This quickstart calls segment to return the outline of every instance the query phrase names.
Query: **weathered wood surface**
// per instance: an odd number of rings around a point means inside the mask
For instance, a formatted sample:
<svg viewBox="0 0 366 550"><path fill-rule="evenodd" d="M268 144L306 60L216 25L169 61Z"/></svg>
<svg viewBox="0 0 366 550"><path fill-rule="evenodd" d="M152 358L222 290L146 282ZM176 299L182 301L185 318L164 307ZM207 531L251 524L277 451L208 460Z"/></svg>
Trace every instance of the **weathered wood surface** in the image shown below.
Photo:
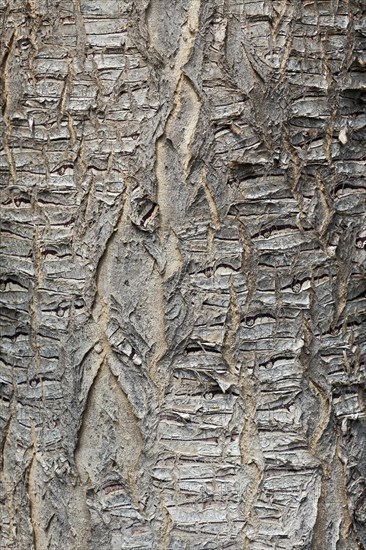
<svg viewBox="0 0 366 550"><path fill-rule="evenodd" d="M365 438L365 183L365 18L360 1L116 0L1 0L2 111L1 198L2 237L1 300L2 352L0 377L1 465L1 549L223 550L354 550L366 547Z"/></svg>

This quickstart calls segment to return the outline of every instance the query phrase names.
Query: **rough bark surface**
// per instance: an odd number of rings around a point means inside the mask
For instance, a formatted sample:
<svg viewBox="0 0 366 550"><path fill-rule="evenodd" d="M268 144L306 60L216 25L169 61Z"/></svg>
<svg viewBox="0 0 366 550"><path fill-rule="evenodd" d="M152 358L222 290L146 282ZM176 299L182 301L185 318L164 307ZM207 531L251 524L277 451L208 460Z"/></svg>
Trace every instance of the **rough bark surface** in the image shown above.
<svg viewBox="0 0 366 550"><path fill-rule="evenodd" d="M224 550L353 550L366 548L365 330L365 127L365 18L361 2L296 0L0 0L3 149L1 153L2 221L1 313L2 351L0 378L1 476L1 549Z"/></svg>

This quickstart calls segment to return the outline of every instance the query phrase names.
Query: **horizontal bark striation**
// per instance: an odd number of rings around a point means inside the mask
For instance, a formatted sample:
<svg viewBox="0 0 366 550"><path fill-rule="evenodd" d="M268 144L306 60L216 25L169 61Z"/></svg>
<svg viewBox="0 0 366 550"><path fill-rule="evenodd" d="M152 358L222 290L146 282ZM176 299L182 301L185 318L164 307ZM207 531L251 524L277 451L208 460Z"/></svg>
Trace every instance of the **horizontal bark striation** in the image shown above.
<svg viewBox="0 0 366 550"><path fill-rule="evenodd" d="M1 202L2 238L1 295L2 352L0 376L1 476L1 549L146 549L348 550L366 548L365 359L365 175L364 15L359 2L305 2L202 0L66 0L59 2L4 0L0 3L2 18L2 101Z"/></svg>

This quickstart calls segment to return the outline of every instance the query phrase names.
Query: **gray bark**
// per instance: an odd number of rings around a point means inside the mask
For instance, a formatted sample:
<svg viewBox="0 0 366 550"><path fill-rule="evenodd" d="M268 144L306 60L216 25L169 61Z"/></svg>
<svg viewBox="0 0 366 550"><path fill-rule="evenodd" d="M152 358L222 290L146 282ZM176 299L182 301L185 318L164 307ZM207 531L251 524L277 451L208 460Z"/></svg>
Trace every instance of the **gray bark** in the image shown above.
<svg viewBox="0 0 366 550"><path fill-rule="evenodd" d="M366 548L365 326L365 22L361 1L160 0L1 0L3 148L1 152L2 218L0 413L1 443L1 549L248 550L353 550Z"/></svg>

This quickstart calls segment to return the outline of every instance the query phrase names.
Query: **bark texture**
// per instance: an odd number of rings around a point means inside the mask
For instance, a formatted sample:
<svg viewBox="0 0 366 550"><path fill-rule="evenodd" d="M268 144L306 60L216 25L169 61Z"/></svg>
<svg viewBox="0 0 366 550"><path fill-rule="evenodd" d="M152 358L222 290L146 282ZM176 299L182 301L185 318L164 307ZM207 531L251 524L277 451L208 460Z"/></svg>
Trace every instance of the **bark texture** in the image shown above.
<svg viewBox="0 0 366 550"><path fill-rule="evenodd" d="M1 65L3 149L1 153L2 217L1 315L2 351L0 378L1 478L1 550L131 550L354 550L366 548L365 319L365 14L356 0L0 0L2 31Z"/></svg>

